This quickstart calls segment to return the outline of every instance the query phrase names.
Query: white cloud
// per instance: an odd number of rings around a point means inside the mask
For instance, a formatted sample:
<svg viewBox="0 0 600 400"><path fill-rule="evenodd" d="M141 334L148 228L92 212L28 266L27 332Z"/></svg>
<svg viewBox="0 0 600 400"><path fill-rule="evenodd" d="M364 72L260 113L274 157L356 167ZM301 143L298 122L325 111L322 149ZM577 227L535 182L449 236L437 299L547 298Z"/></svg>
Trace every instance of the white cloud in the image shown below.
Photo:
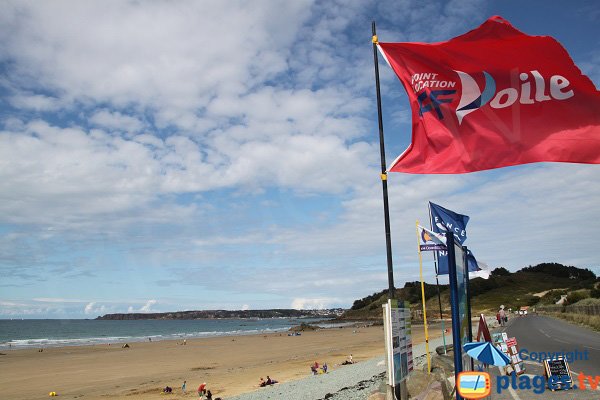
<svg viewBox="0 0 600 400"><path fill-rule="evenodd" d="M300 310L307 309L320 309L331 308L329 304L339 303L339 300L331 298L294 298L291 304L291 308Z"/></svg>
<svg viewBox="0 0 600 400"><path fill-rule="evenodd" d="M101 110L94 113L89 119L90 122L98 126L106 128L127 133L133 133L138 132L145 126L138 118L122 114L119 112L111 112L107 110Z"/></svg>
<svg viewBox="0 0 600 400"><path fill-rule="evenodd" d="M74 299L62 298L33 298L32 300L37 302L48 303L82 303L86 301L82 300ZM96 304L94 303L89 303L92 304Z"/></svg>
<svg viewBox="0 0 600 400"><path fill-rule="evenodd" d="M60 1L50 4L31 2L5 3L0 21L0 35L12 39L3 43L0 54L15 61L15 67L11 78L24 86L32 86L33 82L60 93L66 98L85 103L90 101L107 102L116 107L138 106L155 110L159 125L175 124L192 128L196 124L195 111L203 108L216 95L245 91L284 70L286 66L287 46L308 14L308 2L298 1L275 8L271 2L237 2L233 8L230 2L212 1L181 1L176 8L167 2L155 2L142 5L137 3L112 1L106 3Z"/></svg>
<svg viewBox="0 0 600 400"><path fill-rule="evenodd" d="M89 218L106 220L106 215L148 208L162 195L214 190L219 188L260 187L278 186L301 192L328 192L339 193L361 181L368 173L363 161L373 148L365 143L348 144L335 136L285 135L271 141L250 141L243 143L220 136L208 147L202 147L188 137L172 136L163 141L151 135L139 135L129 139L110 135L100 130L86 131L81 128L59 128L38 120L27 124L21 132L4 132L0 139L0 190L12 194L0 207L7 219L13 222L35 222L54 225L85 223ZM171 205L171 213L189 212L178 206ZM212 152L210 160L202 156L203 149ZM335 171L335 180L329 171Z"/></svg>
<svg viewBox="0 0 600 400"><path fill-rule="evenodd" d="M13 63L9 78L14 97L53 101L67 114L83 108L77 117L100 129L85 129L85 123L69 123L67 128L42 119L6 124L2 140L1 190L15 194L2 206L12 222L56 224L73 228L106 223L106 216L125 212L130 220L137 209L152 212L161 196L234 188L262 190L267 187L289 188L300 193L344 193L370 174L364 163L374 148L356 139L366 134L367 121L362 114L370 108L367 99L349 90L352 80L338 81L323 88L296 88L284 81L276 85L274 78L283 73L299 74L304 67L289 64L306 45L297 40L311 14L311 2L297 2L274 8L271 2L241 2L234 8L224 2L181 2L179 8L158 2L142 7L134 3L111 2L111 7L94 3L57 2L50 6L35 1L3 4L2 56ZM346 28L353 13L325 8L321 32L331 35ZM164 208L176 215L189 212L169 203ZM177 126L172 134L162 135L160 127ZM55 97L33 93L37 90L54 93ZM136 30L137 26L153 26L151 30Z"/></svg>
<svg viewBox="0 0 600 400"><path fill-rule="evenodd" d="M60 100L54 97L37 94L19 93L9 99L11 105L17 108L24 109L28 109L36 111L54 111L59 109L62 105Z"/></svg>
<svg viewBox="0 0 600 400"><path fill-rule="evenodd" d="M99 305L95 302L90 302L85 306L84 310L84 314L89 315L100 315L105 314L107 309L104 305Z"/></svg>
<svg viewBox="0 0 600 400"><path fill-rule="evenodd" d="M140 308L140 311L145 313L149 312L153 312L152 308L156 303L157 305L157 300L153 299L149 300L148 300L145 305Z"/></svg>

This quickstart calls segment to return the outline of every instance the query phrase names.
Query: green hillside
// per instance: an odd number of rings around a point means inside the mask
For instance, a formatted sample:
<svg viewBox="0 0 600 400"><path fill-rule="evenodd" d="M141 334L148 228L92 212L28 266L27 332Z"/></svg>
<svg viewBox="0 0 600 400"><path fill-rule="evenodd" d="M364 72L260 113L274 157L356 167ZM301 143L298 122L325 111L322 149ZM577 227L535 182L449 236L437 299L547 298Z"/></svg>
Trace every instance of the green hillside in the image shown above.
<svg viewBox="0 0 600 400"><path fill-rule="evenodd" d="M600 290L594 287L598 279L592 271L554 263L544 263L534 266L529 266L512 273L504 268L494 269L489 279L475 278L470 280L471 303L473 316L482 313L495 313L499 306L503 305L507 308L517 309L522 306L532 306L544 304L554 304L563 295L567 295L569 304L587 297L593 297L600 298ZM342 319L381 319L381 305L387 301L387 289L355 301L352 307L342 315ZM407 282L403 288L396 289L395 297L409 302L416 315L420 315L421 305L421 291L420 282ZM425 284L425 291L428 319L439 318L439 306L436 285ZM440 294L444 316L449 318L450 314L449 289L448 285L440 285Z"/></svg>

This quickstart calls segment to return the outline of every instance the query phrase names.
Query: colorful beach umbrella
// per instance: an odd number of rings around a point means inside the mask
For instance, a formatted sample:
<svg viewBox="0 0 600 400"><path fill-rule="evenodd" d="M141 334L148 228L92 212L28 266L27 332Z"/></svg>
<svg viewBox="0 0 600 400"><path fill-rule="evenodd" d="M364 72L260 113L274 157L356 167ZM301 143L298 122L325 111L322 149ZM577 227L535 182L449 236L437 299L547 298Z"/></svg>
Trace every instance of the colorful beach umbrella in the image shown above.
<svg viewBox="0 0 600 400"><path fill-rule="evenodd" d="M470 356L485 364L499 366L505 366L510 363L510 359L490 342L472 342L470 343L465 343L463 347L466 353Z"/></svg>

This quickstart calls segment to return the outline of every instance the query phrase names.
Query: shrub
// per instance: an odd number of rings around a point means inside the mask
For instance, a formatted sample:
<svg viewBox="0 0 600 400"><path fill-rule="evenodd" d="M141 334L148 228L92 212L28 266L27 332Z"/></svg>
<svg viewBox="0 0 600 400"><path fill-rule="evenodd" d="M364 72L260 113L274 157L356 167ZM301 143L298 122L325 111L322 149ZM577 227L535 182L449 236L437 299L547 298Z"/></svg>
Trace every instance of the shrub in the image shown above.
<svg viewBox="0 0 600 400"><path fill-rule="evenodd" d="M537 304L540 300L540 298L536 296L530 295L529 295L524 299L523 299L527 306L532 306Z"/></svg>
<svg viewBox="0 0 600 400"><path fill-rule="evenodd" d="M573 304L578 302L579 301L589 297L586 290L580 290L578 291L570 292L567 297L567 300L568 304Z"/></svg>
<svg viewBox="0 0 600 400"><path fill-rule="evenodd" d="M507 269L502 267L495 268L497 269L492 270L491 275L494 276L506 276L510 275L510 273Z"/></svg>

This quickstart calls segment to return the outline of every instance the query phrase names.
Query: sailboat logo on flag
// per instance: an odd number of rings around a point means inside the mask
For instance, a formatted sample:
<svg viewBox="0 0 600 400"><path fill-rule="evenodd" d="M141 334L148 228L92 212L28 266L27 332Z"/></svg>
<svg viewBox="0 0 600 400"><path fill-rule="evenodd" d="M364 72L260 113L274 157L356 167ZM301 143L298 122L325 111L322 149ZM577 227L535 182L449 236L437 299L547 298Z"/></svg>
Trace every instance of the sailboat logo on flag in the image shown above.
<svg viewBox="0 0 600 400"><path fill-rule="evenodd" d="M454 71L458 74L461 81L462 91L459 103L456 112L459 124L460 125L464 116L478 109L488 103L492 98L495 95L496 85L495 81L491 75L485 71L482 72L485 78L485 84L483 92L480 90L474 78L465 72L459 71Z"/></svg>
<svg viewBox="0 0 600 400"><path fill-rule="evenodd" d="M420 242L419 245L420 251L446 250L445 237L441 234L436 233L429 230L419 225L418 226Z"/></svg>

